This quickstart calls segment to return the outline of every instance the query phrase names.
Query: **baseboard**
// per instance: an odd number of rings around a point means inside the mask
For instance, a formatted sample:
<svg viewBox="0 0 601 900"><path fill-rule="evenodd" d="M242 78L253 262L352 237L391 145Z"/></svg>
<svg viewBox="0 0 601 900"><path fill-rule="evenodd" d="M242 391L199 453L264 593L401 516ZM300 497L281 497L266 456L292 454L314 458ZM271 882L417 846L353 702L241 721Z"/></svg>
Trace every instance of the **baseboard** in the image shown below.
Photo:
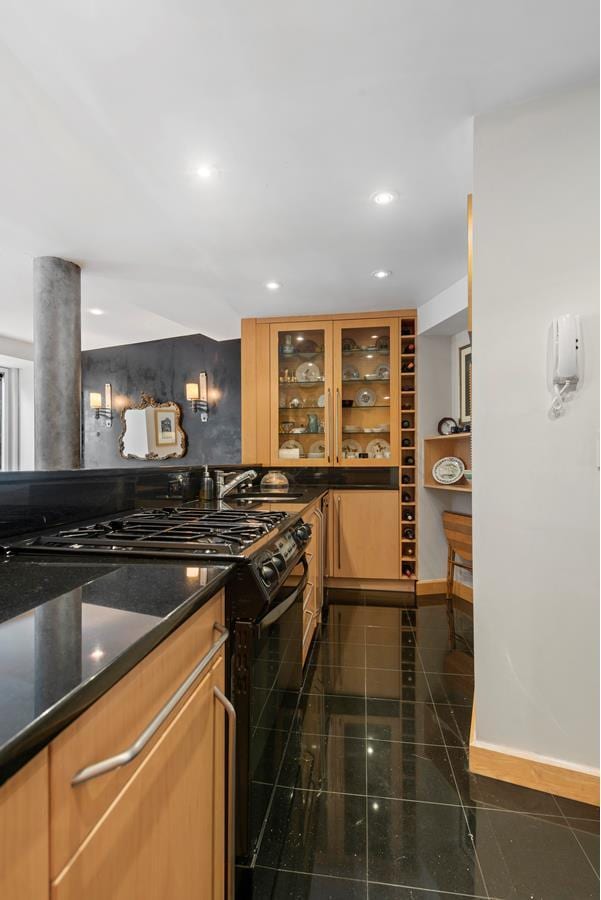
<svg viewBox="0 0 601 900"><path fill-rule="evenodd" d="M413 593L415 582L408 579L400 580L354 579L348 578L326 577L326 587L346 589L386 591L404 592Z"/></svg>
<svg viewBox="0 0 601 900"><path fill-rule="evenodd" d="M469 765L470 772L528 788L556 795L589 804L599 806L599 792L600 780L598 771L590 768L569 766L559 761L533 754L529 754L479 741L475 738L475 707L474 707L470 732Z"/></svg>
<svg viewBox="0 0 601 900"><path fill-rule="evenodd" d="M418 596L446 594L446 579L419 580L416 585L416 592ZM454 595L459 597L473 604L473 587L458 581L454 581Z"/></svg>

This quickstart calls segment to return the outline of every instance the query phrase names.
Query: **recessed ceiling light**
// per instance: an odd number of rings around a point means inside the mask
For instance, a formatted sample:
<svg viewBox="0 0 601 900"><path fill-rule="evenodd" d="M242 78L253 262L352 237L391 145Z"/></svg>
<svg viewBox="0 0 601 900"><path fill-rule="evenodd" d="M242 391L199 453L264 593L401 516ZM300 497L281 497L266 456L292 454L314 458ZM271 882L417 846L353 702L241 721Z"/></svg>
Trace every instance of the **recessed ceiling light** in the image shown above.
<svg viewBox="0 0 601 900"><path fill-rule="evenodd" d="M270 281L266 282L265 287L269 290L274 291L278 290L281 286L281 283L280 283L276 281Z"/></svg>
<svg viewBox="0 0 601 900"><path fill-rule="evenodd" d="M391 276L392 272L389 270L376 270L372 272L372 276L377 279L382 280L387 278Z"/></svg>
<svg viewBox="0 0 601 900"><path fill-rule="evenodd" d="M104 314L103 310L99 308L89 308L89 313L95 316L100 316Z"/></svg>
<svg viewBox="0 0 601 900"><path fill-rule="evenodd" d="M216 166L208 164L204 164L197 168L197 174L200 178L205 179L209 179L218 174L218 170Z"/></svg>
<svg viewBox="0 0 601 900"><path fill-rule="evenodd" d="M375 204L380 205L388 205L394 202L398 197L398 193L391 191L379 191L372 195L372 200Z"/></svg>

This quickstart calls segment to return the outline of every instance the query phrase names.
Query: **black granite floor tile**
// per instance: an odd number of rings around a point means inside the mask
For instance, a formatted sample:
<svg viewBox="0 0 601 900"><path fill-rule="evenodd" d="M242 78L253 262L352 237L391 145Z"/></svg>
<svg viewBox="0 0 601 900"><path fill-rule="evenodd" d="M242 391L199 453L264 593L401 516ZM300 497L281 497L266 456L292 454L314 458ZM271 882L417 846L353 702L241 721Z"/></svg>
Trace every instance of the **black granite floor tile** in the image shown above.
<svg viewBox="0 0 601 900"><path fill-rule="evenodd" d="M367 714L367 739L407 742L436 745L440 746L444 744L435 709L432 703L392 700L368 699L366 704Z"/></svg>
<svg viewBox="0 0 601 900"><path fill-rule="evenodd" d="M468 898L472 899L474 895L451 893L390 885L379 884L370 882L368 886L369 894L369 900L438 900L441 898L448 900L461 900L461 898ZM486 900L485 895L480 895L481 900Z"/></svg>
<svg viewBox="0 0 601 900"><path fill-rule="evenodd" d="M436 711L442 732L443 736L444 742L450 746L468 746L472 711L470 707L464 706L456 706L448 704L436 704Z"/></svg>
<svg viewBox="0 0 601 900"><path fill-rule="evenodd" d="M558 811L552 795L522 787L483 776L470 773L468 767L468 754L465 749L448 747L448 752L459 790L462 802L467 806L490 808L529 814L551 816L558 819Z"/></svg>
<svg viewBox="0 0 601 900"><path fill-rule="evenodd" d="M563 815L570 819L587 819L599 823L600 817L600 810L598 806L584 803L555 795L555 801Z"/></svg>
<svg viewBox="0 0 601 900"><path fill-rule="evenodd" d="M367 627L365 633L365 639L367 644L374 645L402 645L404 640L407 644L414 645L414 633L408 628L406 632L400 631L399 626L393 627L381 627L373 628Z"/></svg>
<svg viewBox="0 0 601 900"><path fill-rule="evenodd" d="M435 703L449 703L453 705L472 706L474 689L474 678L470 675L460 675L444 673L425 673Z"/></svg>
<svg viewBox="0 0 601 900"><path fill-rule="evenodd" d="M598 833L593 833L585 829L580 828L573 824L572 829L574 835L588 858L589 862L599 879L600 867L600 839ZM579 820L583 823L587 820ZM572 820L574 823L578 820Z"/></svg>
<svg viewBox="0 0 601 900"><path fill-rule="evenodd" d="M368 668L403 669L422 669L421 661L419 655L414 647L401 645L397 643L396 645L375 645L367 644L365 648L365 663Z"/></svg>
<svg viewBox="0 0 601 900"><path fill-rule="evenodd" d="M295 730L308 733L325 734L335 733L338 737L344 737L347 730L355 732L357 727L365 728L365 699L361 697L349 697L326 694L307 694L301 695L299 719L295 721Z"/></svg>
<svg viewBox="0 0 601 900"><path fill-rule="evenodd" d="M451 766L447 756L446 748L438 746L372 740L367 742L367 793L380 797L461 805L455 783Z"/></svg>
<svg viewBox="0 0 601 900"><path fill-rule="evenodd" d="M414 671L410 669L398 670L392 669L366 668L366 695L371 698L390 699L400 699L408 701L430 701L431 697L429 683L424 673Z"/></svg>
<svg viewBox="0 0 601 900"><path fill-rule="evenodd" d="M322 625L319 637L319 642L340 643L354 643L365 644L365 626L359 626L348 625L338 622L330 616L327 623Z"/></svg>
<svg viewBox="0 0 601 900"><path fill-rule="evenodd" d="M269 867L308 873L346 877L361 880L365 879L366 871L367 825L366 820L366 797L284 788L277 788L259 853L258 864Z"/></svg>
<svg viewBox="0 0 601 900"><path fill-rule="evenodd" d="M512 900L577 900L596 900L599 896L599 881L586 855L572 831L562 817L540 816L471 807L466 812L485 880L491 896Z"/></svg>
<svg viewBox="0 0 601 900"><path fill-rule="evenodd" d="M365 696L365 669L357 667L333 666L316 665L308 668L303 688L304 693L317 693L340 694L351 696Z"/></svg>
<svg viewBox="0 0 601 900"><path fill-rule="evenodd" d="M367 894L367 887L366 882L328 876L307 874L257 867L254 880L253 900L366 900Z"/></svg>
<svg viewBox="0 0 601 900"><path fill-rule="evenodd" d="M364 644L325 642L317 640L314 645L308 666L311 667L319 665L334 666L359 667L363 668L365 665L365 656L366 652Z"/></svg>
<svg viewBox="0 0 601 900"><path fill-rule="evenodd" d="M366 795L366 747L364 726L362 722L354 728L350 725L345 726L347 738L330 735L318 735L297 732L291 735L290 740L278 782L280 786L362 795Z"/></svg>
<svg viewBox="0 0 601 900"><path fill-rule="evenodd" d="M369 796L368 804L368 880L425 889L435 892L445 891L473 895L487 895L463 811L460 806L442 805L376 798Z"/></svg>

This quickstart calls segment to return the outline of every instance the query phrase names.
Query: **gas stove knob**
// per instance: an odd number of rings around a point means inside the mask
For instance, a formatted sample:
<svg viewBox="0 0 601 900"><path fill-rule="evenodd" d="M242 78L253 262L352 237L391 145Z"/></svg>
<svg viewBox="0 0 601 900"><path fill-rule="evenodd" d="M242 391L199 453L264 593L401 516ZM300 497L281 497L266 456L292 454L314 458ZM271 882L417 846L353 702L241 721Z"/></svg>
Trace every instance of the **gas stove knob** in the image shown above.
<svg viewBox="0 0 601 900"><path fill-rule="evenodd" d="M265 584L269 585L274 581L277 576L277 570L272 562L265 562L260 568L260 575Z"/></svg>
<svg viewBox="0 0 601 900"><path fill-rule="evenodd" d="M279 572L284 571L286 567L286 563L283 557L280 553L275 553L271 559L271 564L273 564Z"/></svg>
<svg viewBox="0 0 601 900"><path fill-rule="evenodd" d="M295 535L297 539L300 544L306 544L310 540L311 534L311 527L307 524L299 524L295 530Z"/></svg>

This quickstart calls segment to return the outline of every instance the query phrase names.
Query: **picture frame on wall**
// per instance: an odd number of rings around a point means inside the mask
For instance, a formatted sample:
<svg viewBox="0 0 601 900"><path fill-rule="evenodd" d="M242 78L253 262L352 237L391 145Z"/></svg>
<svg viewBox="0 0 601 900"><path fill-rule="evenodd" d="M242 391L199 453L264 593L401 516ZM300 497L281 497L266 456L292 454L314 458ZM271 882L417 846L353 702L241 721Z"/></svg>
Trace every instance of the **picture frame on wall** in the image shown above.
<svg viewBox="0 0 601 900"><path fill-rule="evenodd" d="M177 424L175 411L163 409L155 409L155 434L157 446L173 446L176 442L176 428Z"/></svg>
<svg viewBox="0 0 601 900"><path fill-rule="evenodd" d="M472 393L471 389L472 383L472 348L470 344L459 348L459 368L460 390L460 411L459 422L463 425L471 424L472 420Z"/></svg>

